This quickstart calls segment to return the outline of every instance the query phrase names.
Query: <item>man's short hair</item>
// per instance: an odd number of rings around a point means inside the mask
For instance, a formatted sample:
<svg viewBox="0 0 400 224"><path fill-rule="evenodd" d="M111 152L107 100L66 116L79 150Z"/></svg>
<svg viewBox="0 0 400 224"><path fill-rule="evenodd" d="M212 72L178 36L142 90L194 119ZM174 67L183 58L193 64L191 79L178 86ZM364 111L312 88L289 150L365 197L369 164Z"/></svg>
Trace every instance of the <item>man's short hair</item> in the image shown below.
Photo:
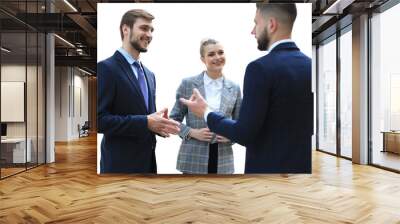
<svg viewBox="0 0 400 224"><path fill-rule="evenodd" d="M122 26L125 25L129 26L131 29L138 18L142 18L146 20L151 21L154 19L154 16L148 12L144 10L140 9L134 9L126 12L123 16L121 20L120 27L120 32L122 41L123 39L123 35Z"/></svg>
<svg viewBox="0 0 400 224"><path fill-rule="evenodd" d="M295 3L274 3L258 2L260 3L256 3L257 10L259 10L259 11L263 17L271 15L275 17L278 21L286 25L291 30L295 21L297 15L297 11Z"/></svg>

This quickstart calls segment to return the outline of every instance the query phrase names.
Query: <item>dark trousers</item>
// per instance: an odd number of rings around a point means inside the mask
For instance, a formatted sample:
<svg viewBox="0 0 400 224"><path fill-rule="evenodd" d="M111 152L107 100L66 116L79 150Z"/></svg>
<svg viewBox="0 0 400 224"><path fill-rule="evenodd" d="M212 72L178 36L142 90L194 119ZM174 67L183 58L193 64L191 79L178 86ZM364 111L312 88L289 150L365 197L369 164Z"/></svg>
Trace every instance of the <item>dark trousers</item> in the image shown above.
<svg viewBox="0 0 400 224"><path fill-rule="evenodd" d="M208 169L208 173L217 173L218 161L218 143L214 143L209 145L209 152Z"/></svg>

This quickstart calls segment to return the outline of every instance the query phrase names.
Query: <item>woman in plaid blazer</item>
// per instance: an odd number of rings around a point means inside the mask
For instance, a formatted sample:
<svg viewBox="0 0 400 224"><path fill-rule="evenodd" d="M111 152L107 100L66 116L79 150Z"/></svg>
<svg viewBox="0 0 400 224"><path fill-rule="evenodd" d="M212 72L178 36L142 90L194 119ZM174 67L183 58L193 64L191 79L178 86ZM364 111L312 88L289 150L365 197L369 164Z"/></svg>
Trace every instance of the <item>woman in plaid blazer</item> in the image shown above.
<svg viewBox="0 0 400 224"><path fill-rule="evenodd" d="M184 173L193 174L205 174L209 173L230 174L234 173L234 164L232 146L233 143L228 139L210 132L204 119L197 117L189 111L187 107L180 102L180 98L188 99L192 94L192 89L197 88L204 97L205 95L210 108L214 111L222 113L226 118L237 119L239 116L240 105L242 100L240 87L236 84L224 77L222 71L225 64L225 57L223 47L220 43L213 39L206 39L201 42L200 49L201 59L207 69L198 75L184 79L178 88L176 96L176 102L170 114L170 118L181 122L186 118L186 123L181 123L179 136L183 139L178 156L177 165L177 169Z"/></svg>

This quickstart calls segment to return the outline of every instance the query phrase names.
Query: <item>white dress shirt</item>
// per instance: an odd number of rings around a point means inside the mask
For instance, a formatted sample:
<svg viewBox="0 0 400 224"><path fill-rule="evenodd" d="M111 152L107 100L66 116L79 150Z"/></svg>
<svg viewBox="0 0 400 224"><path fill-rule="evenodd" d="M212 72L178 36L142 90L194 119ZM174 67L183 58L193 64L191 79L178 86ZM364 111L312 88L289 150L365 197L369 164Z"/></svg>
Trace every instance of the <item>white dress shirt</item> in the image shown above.
<svg viewBox="0 0 400 224"><path fill-rule="evenodd" d="M223 77L221 77L217 79L213 79L206 73L208 72L204 72L203 81L204 81L205 97L207 101L210 110L215 112L219 111L221 99L221 94L223 86Z"/></svg>
<svg viewBox="0 0 400 224"><path fill-rule="evenodd" d="M129 64L130 64L132 71L134 74L136 78L137 80L138 78L138 73L137 69L133 64L137 61L142 69L143 69L144 71L143 66L139 60L135 60L126 50L121 47L121 48L118 49L118 50L124 57ZM147 81L145 78L145 80L147 86Z"/></svg>
<svg viewBox="0 0 400 224"><path fill-rule="evenodd" d="M269 47L268 52L268 53L272 51L276 46L282 43L294 42L292 41L294 40L288 39L283 39L275 42Z"/></svg>

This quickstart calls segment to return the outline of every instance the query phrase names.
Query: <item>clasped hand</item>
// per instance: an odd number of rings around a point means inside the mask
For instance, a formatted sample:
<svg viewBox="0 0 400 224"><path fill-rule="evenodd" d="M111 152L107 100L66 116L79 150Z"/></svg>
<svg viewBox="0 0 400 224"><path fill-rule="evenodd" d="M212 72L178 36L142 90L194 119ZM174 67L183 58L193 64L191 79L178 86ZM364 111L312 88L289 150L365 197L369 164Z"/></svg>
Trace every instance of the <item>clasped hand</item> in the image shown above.
<svg viewBox="0 0 400 224"><path fill-rule="evenodd" d="M168 110L169 109L165 108L163 110L153 113L147 116L148 126L149 130L150 130L164 137L169 137L170 134L178 134L180 130L180 123L171 119L168 118Z"/></svg>
<svg viewBox="0 0 400 224"><path fill-rule="evenodd" d="M200 141L209 142L212 140L214 133L212 132L207 128L202 128L200 129L191 129L189 133L189 136L196 139ZM220 143L225 143L230 142L230 140L222 136L218 135L216 137L217 142Z"/></svg>

